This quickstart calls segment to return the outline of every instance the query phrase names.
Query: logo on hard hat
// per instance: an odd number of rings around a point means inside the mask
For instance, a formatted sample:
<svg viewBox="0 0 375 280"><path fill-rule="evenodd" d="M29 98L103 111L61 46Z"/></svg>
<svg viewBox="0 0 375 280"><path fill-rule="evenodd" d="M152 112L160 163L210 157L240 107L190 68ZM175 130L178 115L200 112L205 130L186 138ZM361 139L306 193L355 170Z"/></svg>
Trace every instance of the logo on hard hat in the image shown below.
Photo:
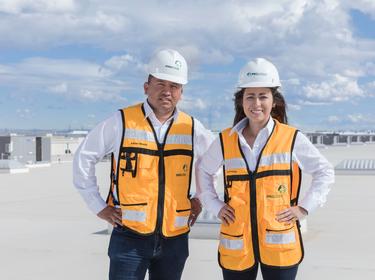
<svg viewBox="0 0 375 280"><path fill-rule="evenodd" d="M250 76L267 76L267 73L253 72L249 72L245 75Z"/></svg>
<svg viewBox="0 0 375 280"><path fill-rule="evenodd" d="M171 68L176 70L180 70L182 66L182 65L181 61L177 60L176 59L174 67L173 65L165 65L166 68Z"/></svg>
<svg viewBox="0 0 375 280"><path fill-rule="evenodd" d="M179 70L182 66L182 65L181 61L177 60L176 59L175 64L178 69Z"/></svg>

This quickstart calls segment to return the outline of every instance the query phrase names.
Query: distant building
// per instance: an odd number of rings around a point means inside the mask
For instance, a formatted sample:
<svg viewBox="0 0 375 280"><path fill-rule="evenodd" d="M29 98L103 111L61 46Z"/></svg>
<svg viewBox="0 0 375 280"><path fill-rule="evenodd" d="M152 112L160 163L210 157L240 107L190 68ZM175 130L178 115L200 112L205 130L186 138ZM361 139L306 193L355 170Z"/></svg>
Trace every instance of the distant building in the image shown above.
<svg viewBox="0 0 375 280"><path fill-rule="evenodd" d="M81 142L83 141L84 137L80 135L81 136L78 136L74 135L74 137L70 136L53 136L52 139L52 150L51 152L52 156L57 156L74 154Z"/></svg>
<svg viewBox="0 0 375 280"><path fill-rule="evenodd" d="M51 138L43 136L21 136L12 134L8 136L0 136L0 159L13 160L26 164L30 164L46 162L51 162Z"/></svg>
<svg viewBox="0 0 375 280"><path fill-rule="evenodd" d="M77 136L81 136L85 137L89 132L90 131L84 130L75 130L70 132L69 131L68 135Z"/></svg>
<svg viewBox="0 0 375 280"><path fill-rule="evenodd" d="M316 145L348 145L368 143L375 143L375 132L307 132L305 133L312 143Z"/></svg>

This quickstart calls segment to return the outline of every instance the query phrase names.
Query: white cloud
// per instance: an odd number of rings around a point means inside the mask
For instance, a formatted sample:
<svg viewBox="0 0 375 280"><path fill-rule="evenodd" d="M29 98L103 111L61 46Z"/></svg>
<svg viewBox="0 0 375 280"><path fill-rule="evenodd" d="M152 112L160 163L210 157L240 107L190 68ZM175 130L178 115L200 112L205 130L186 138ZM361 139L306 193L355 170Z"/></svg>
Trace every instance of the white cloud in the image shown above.
<svg viewBox="0 0 375 280"><path fill-rule="evenodd" d="M205 101L200 98L191 98L183 97L181 101L179 103L179 107L183 110L189 111L196 110L200 111L206 109L208 106Z"/></svg>
<svg viewBox="0 0 375 280"><path fill-rule="evenodd" d="M331 101L335 102L344 101L358 97L364 97L364 92L359 86L356 80L351 78L336 74L330 80L319 83L315 83L309 84L303 87L304 92L306 97L312 100L323 101Z"/></svg>
<svg viewBox="0 0 375 280"><path fill-rule="evenodd" d="M285 80L281 80L281 82L283 86L287 85L298 86L301 84L300 80L297 78L292 78Z"/></svg>
<svg viewBox="0 0 375 280"><path fill-rule="evenodd" d="M68 89L67 84L65 83L62 83L58 84L54 86L49 87L49 91L59 93L66 93Z"/></svg>
<svg viewBox="0 0 375 280"><path fill-rule="evenodd" d="M235 83L241 62L257 56L268 57L276 64L285 87L291 110L303 110L304 106L329 106L337 102L351 102L367 96L374 96L374 87L371 83L363 84L362 80L368 81L368 75L375 75L375 40L354 37L350 9L357 9L367 14L375 16L375 2L371 0L329 0L323 1L301 0L258 1L248 0L225 1L215 0L189 2L150 0L146 1L94 0L86 1L60 0L0 0L0 47L6 50L15 49L26 52L66 49L73 54L75 46L83 46L100 51L105 50L98 59L91 61L76 59L55 59L39 57L28 58L17 62L0 65L0 84L17 89L22 88L25 92L45 89L45 93L57 95L72 99L97 101L121 98L121 94L125 92L128 100L132 101L129 90L139 90L140 80L143 76L145 64L155 49L169 47L178 49L189 61L191 80L199 83L199 87L207 94L198 105L186 100L183 106L198 110L204 109L213 99L218 105L228 103L233 94L227 96L222 93ZM217 84L223 85L219 91Z"/></svg>
<svg viewBox="0 0 375 280"><path fill-rule="evenodd" d="M373 97L375 97L375 81L371 81L373 82L366 83L364 86L366 92L368 96Z"/></svg>
<svg viewBox="0 0 375 280"><path fill-rule="evenodd" d="M363 48L372 49L351 37L351 25L347 10L352 7L337 0L324 1L296 0L269 1L265 2L253 1L224 1L214 0L197 2L193 5L189 2L168 1L168 5L157 0L124 2L119 0L81 2L44 0L34 1L4 1L3 7L13 5L19 14L7 16L0 18L0 43L4 46L14 45L18 47L36 48L50 46L59 46L73 43L80 44L87 44L106 49L119 51L125 49L131 53L136 53L144 58L149 56L156 47L173 47L182 51L193 64L227 64L232 62L235 56L250 57L264 55L274 59L282 69L282 79L299 78L295 75L289 76L288 72L305 77L314 75L323 77L327 74L341 73L342 69L360 69L361 61L375 56L375 51L363 53ZM36 6L39 13L27 14L23 7L32 5ZM359 1L364 8L369 9L373 5L370 1ZM49 14L50 9L60 12L53 15Z"/></svg>
<svg viewBox="0 0 375 280"><path fill-rule="evenodd" d="M367 74L370 75L375 76L375 63L370 61L366 63L365 68L367 71L366 75Z"/></svg>
<svg viewBox="0 0 375 280"><path fill-rule="evenodd" d="M20 108L16 109L17 116L20 118L25 119L31 119L34 115L34 114L31 109L27 108Z"/></svg>
<svg viewBox="0 0 375 280"><path fill-rule="evenodd" d="M328 122L331 123L336 123L340 121L340 117L335 115L332 115L328 117Z"/></svg>
<svg viewBox="0 0 375 280"><path fill-rule="evenodd" d="M122 70L123 71L133 72L134 73L135 71L140 72L145 72L146 66L146 64L144 64L135 57L129 54L125 54L125 55L118 56L114 56L107 60L104 64L107 68L111 69L111 71L117 72Z"/></svg>
<svg viewBox="0 0 375 280"><path fill-rule="evenodd" d="M205 57L201 57L201 60L209 64L227 64L232 62L234 58L233 57L233 56L227 53L223 53L221 50L215 49L211 49L213 50L208 51L208 53L203 56Z"/></svg>
<svg viewBox="0 0 375 280"><path fill-rule="evenodd" d="M0 0L0 12L13 14L28 13L58 13L73 12L76 6L75 5L74 0L10 0L12 1L6 0Z"/></svg>
<svg viewBox="0 0 375 280"><path fill-rule="evenodd" d="M303 106L328 106L332 104L329 102L319 102L315 101L301 100L297 100L298 104L302 107Z"/></svg>
<svg viewBox="0 0 375 280"><path fill-rule="evenodd" d="M297 111L301 110L301 105L289 103L288 105L287 103L288 109L289 109L293 111Z"/></svg>
<svg viewBox="0 0 375 280"><path fill-rule="evenodd" d="M0 84L7 85L17 89L17 91L22 92L27 96L43 91L43 92L62 96L66 98L93 101L104 100L116 102L125 100L120 94L130 86L124 81L113 77L114 73L105 66L81 60L71 60L39 58L30 58L18 63L0 66L0 69L4 69L4 74L0 75Z"/></svg>
<svg viewBox="0 0 375 280"><path fill-rule="evenodd" d="M355 1L349 0L344 0L343 3L347 8L360 10L363 13L371 15L374 20L375 18L375 2L372 0L359 0Z"/></svg>
<svg viewBox="0 0 375 280"><path fill-rule="evenodd" d="M360 125L367 124L375 124L375 118L374 114L368 114L357 113L353 114L349 114L347 118L347 120L351 122L352 123Z"/></svg>

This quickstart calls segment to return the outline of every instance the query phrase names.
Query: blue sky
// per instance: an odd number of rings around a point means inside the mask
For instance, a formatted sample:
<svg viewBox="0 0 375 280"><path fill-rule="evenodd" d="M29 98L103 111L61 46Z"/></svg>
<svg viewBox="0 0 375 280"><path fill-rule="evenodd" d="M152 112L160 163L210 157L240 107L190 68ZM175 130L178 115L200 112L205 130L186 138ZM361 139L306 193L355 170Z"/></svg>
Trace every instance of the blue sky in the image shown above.
<svg viewBox="0 0 375 280"><path fill-rule="evenodd" d="M163 48L174 48L180 51L188 61L190 78L179 107L196 117L211 129L221 129L231 124L233 116L232 97L240 68L249 60L255 57L265 57L273 61L279 70L285 96L289 106L288 114L290 123L305 131L322 130L375 129L375 1L369 0L350 1L328 0L322 1L300 0L250 1L180 1L66 0L0 0L0 128L47 129L90 128L120 108L144 100L143 85L146 75L145 68L150 57L155 50Z"/></svg>

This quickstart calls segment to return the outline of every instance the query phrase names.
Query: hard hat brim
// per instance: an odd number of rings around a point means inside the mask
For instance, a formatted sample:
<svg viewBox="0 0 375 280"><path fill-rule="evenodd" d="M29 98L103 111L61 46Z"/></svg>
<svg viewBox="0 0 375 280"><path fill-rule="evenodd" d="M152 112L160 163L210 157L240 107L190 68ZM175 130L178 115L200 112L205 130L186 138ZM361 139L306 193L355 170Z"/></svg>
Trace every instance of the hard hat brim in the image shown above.
<svg viewBox="0 0 375 280"><path fill-rule="evenodd" d="M172 82L174 82L183 85L187 84L188 81L186 79L178 77L175 76L162 73L151 73L149 74L158 79L165 80Z"/></svg>

